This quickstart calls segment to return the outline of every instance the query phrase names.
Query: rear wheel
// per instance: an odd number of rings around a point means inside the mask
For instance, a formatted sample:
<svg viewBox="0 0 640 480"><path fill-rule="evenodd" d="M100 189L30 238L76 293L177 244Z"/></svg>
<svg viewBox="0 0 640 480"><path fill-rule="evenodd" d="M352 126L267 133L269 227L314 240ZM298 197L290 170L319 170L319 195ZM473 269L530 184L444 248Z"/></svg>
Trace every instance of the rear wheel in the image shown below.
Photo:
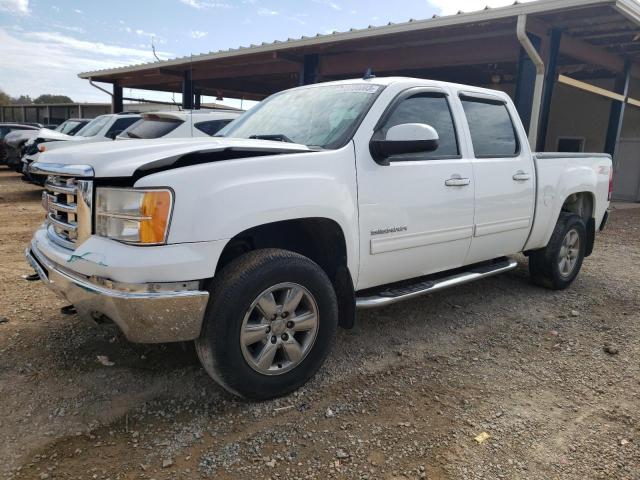
<svg viewBox="0 0 640 480"><path fill-rule="evenodd" d="M565 289L570 286L577 276L581 268L584 258L587 239L585 224L581 217L573 213L562 212L549 242L546 248L532 252L529 258L529 268L532 281L541 286L556 290Z"/></svg>
<svg viewBox="0 0 640 480"><path fill-rule="evenodd" d="M332 285L324 271L310 259L286 250L267 249L250 252L233 261L218 274L214 282L201 336L196 342L196 348L203 367L219 384L232 393L251 399L261 400L280 396L295 390L311 378L323 363L332 345L338 322L338 310L336 296Z"/></svg>

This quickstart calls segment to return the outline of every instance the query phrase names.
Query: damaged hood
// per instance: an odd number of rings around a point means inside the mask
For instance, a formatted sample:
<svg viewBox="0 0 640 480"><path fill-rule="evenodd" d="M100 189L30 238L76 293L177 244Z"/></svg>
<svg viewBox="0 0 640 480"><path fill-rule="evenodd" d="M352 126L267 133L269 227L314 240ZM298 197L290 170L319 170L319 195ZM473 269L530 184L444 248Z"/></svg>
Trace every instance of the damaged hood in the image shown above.
<svg viewBox="0 0 640 480"><path fill-rule="evenodd" d="M46 128L41 128L38 132L34 139L39 138L45 141L49 141L54 140L54 141L65 140L71 140L75 138L70 135Z"/></svg>
<svg viewBox="0 0 640 480"><path fill-rule="evenodd" d="M306 152L312 151L304 145L265 140L222 138L199 138L136 140L124 142L106 142L92 143L74 146L72 144L62 149L41 153L37 163L46 167L44 164L84 165L92 167L97 178L138 177L158 171L195 164L259 156Z"/></svg>

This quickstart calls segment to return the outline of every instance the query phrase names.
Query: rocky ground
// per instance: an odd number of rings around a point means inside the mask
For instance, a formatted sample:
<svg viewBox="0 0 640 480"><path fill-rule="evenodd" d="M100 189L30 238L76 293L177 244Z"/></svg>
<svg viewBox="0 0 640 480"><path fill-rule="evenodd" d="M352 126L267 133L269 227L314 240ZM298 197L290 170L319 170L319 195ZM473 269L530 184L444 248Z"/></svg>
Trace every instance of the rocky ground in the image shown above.
<svg viewBox="0 0 640 480"><path fill-rule="evenodd" d="M381 310L360 312L354 330L339 332L337 344L326 366L305 388L288 397L264 403L244 403L218 389L199 366L192 345L136 345L128 343L112 327L90 325L59 311L65 305L38 282L28 283L23 277L31 273L22 253L42 214L39 189L22 183L18 176L3 169L0 173L0 474L5 479L185 479L189 478L360 479L640 479L640 209L615 209L609 229L598 238L594 255L585 261L582 273L571 289L561 292L546 291L529 284L525 257L514 272Z"/></svg>

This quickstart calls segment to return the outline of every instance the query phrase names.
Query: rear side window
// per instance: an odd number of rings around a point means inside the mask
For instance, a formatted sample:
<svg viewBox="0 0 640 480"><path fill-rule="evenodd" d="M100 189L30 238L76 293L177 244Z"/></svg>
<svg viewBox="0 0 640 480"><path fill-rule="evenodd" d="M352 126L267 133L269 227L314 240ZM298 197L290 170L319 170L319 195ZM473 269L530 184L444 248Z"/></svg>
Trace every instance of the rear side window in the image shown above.
<svg viewBox="0 0 640 480"><path fill-rule="evenodd" d="M519 146L513 122L505 104L499 101L495 101L466 97L461 98L471 134L475 156L478 158L509 157L517 156L519 152Z"/></svg>
<svg viewBox="0 0 640 480"><path fill-rule="evenodd" d="M384 137L391 127L402 124L411 123L420 123L430 125L437 131L439 138L439 144L438 149L432 152L416 154L408 154L393 156L397 160L417 160L447 158L454 158L459 156L458 142L452 116L446 96L442 94L430 92L425 92L408 97L400 102L385 122L381 132Z"/></svg>
<svg viewBox="0 0 640 480"><path fill-rule="evenodd" d="M159 138L164 136L174 130L184 122L182 120L174 118L166 118L154 116L149 116L140 120L123 134L129 138L150 139Z"/></svg>
<svg viewBox="0 0 640 480"><path fill-rule="evenodd" d="M233 120L229 119L225 119L223 120L213 120L201 122L194 124L197 129L208 135L213 136L224 127L229 124Z"/></svg>

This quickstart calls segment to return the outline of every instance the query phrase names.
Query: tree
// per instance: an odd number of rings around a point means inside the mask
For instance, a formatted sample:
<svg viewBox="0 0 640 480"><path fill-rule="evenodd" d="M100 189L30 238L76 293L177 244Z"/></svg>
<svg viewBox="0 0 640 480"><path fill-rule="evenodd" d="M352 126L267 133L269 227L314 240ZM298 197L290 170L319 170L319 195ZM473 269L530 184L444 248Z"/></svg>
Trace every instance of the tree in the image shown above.
<svg viewBox="0 0 640 480"><path fill-rule="evenodd" d="M11 103L11 97L7 94L4 92L0 90L0 105L10 105Z"/></svg>
<svg viewBox="0 0 640 480"><path fill-rule="evenodd" d="M67 96L63 95L46 94L42 94L33 101L34 104L40 104L63 103L74 103L72 99Z"/></svg>
<svg viewBox="0 0 640 480"><path fill-rule="evenodd" d="M20 95L20 97L16 98L12 98L11 103L15 105L29 105L33 104L33 101L29 95Z"/></svg>

